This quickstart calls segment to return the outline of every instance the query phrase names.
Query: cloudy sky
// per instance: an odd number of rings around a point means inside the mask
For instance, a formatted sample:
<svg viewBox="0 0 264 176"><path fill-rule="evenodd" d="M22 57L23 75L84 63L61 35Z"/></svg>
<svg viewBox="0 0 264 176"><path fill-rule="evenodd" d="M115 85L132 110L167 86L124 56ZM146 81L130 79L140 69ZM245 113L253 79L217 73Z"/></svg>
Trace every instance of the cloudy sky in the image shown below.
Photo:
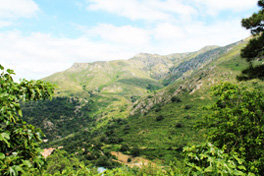
<svg viewBox="0 0 264 176"><path fill-rule="evenodd" d="M242 39L247 37L251 34L240 26L241 19L248 17L254 12L258 11L257 0L0 0L0 64L7 68L15 69L16 75L16 81L20 78L33 79L39 79L70 67L74 62L92 62L100 60L105 60L128 59L141 52L161 54L167 54L194 51L199 49L207 45L218 45L222 46Z"/></svg>

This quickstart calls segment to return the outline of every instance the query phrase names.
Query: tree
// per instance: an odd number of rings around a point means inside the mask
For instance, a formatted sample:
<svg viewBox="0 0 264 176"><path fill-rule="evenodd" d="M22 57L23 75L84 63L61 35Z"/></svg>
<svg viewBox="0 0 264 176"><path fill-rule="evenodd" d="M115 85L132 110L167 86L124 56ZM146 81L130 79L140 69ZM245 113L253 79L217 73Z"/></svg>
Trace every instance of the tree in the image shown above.
<svg viewBox="0 0 264 176"><path fill-rule="evenodd" d="M0 65L0 69L2 72L0 76L0 175L13 175L11 176L21 175L33 171L37 168L40 172L45 162L45 161L40 152L39 144L42 140L40 139L43 134L40 129L38 129L31 125L26 124L21 118L22 116L22 112L20 106L20 101L26 101L44 99L50 98L54 92L54 88L51 84L40 81L28 81L24 79L19 83L13 81L12 75L14 75L14 71L9 69L5 71L3 66Z"/></svg>
<svg viewBox="0 0 264 176"><path fill-rule="evenodd" d="M247 175L247 174L243 172L247 169L243 166L243 160L237 157L236 154L229 155L229 154L223 152L223 150L219 149L210 143L203 143L205 144L190 146L192 147L185 147L183 151L183 152L185 156L185 163L186 167L184 169L184 175L238 175L243 176Z"/></svg>
<svg viewBox="0 0 264 176"><path fill-rule="evenodd" d="M249 64L248 68L242 71L242 74L238 76L238 80L248 80L256 78L263 80L264 78L264 64L257 62L263 60L264 56L264 4L264 0L258 0L258 6L262 9L257 13L255 13L250 17L242 20L242 26L250 30L253 36L253 37L246 46L246 47L241 50L241 57L246 59Z"/></svg>
<svg viewBox="0 0 264 176"><path fill-rule="evenodd" d="M264 100L264 96L261 90L256 89L249 91L236 85L229 83L222 83L222 84L213 88L214 94L219 97L215 104L214 104L205 108L211 113L203 117L196 127L208 129L206 135L209 142L228 153L234 152L237 153L239 157L245 160L245 165L248 171L257 174L264 173Z"/></svg>
<svg viewBox="0 0 264 176"><path fill-rule="evenodd" d="M61 174L62 174L63 170L74 170L79 169L79 165L81 165L79 159L73 156L69 156L67 152L63 150L58 150L60 149L56 150L47 158L47 169L46 173L52 174L52 175L56 173Z"/></svg>

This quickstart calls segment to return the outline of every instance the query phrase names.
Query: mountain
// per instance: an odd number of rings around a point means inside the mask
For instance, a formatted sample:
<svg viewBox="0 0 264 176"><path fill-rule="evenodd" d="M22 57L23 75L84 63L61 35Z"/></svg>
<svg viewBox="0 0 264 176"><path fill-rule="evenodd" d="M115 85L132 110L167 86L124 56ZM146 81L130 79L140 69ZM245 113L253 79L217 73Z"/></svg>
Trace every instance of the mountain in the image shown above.
<svg viewBox="0 0 264 176"><path fill-rule="evenodd" d="M61 88L56 93L60 95L80 95L88 97L93 93L110 93L123 96L136 95L142 95L147 92L147 88L149 84L153 86L154 89L159 89L164 86L161 84L163 79L167 76L171 75L171 71L182 63L191 59L203 53L218 48L215 46L208 46L196 52L177 54L172 54L163 56L155 54L140 53L128 60L119 60L107 62L81 63L76 63L66 71L57 73L43 79L43 80L51 82L59 86Z"/></svg>
<svg viewBox="0 0 264 176"><path fill-rule="evenodd" d="M164 55L141 53L128 60L120 60L105 62L83 63L76 63L69 69L42 79L58 85L55 98L51 101L43 101L26 103L22 105L25 120L41 128L47 136L48 142L42 146L63 146L69 152L79 151L79 156L87 162L87 151L81 152L81 148L94 151L96 147L98 156L90 157L97 161L101 156L100 152L109 153L113 151L121 151L127 154L132 154L136 149L140 155L152 160L157 160L169 163L175 156L181 159L181 150L185 145L198 143L203 140L203 131L194 131L192 127L205 113L201 108L215 101L210 95L210 88L220 82L227 81L251 86L254 81L238 83L235 76L248 65L240 56L240 51L248 41L244 40L223 47L213 46L205 47L198 51L194 52Z"/></svg>

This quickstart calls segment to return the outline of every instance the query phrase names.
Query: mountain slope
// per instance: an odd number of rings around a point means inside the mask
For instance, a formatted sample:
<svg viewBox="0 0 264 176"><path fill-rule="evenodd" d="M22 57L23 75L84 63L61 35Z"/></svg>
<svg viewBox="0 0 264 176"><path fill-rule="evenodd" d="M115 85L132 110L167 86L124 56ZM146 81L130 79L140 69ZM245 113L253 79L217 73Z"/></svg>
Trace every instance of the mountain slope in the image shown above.
<svg viewBox="0 0 264 176"><path fill-rule="evenodd" d="M203 131L194 131L192 128L196 121L202 117L205 112L201 111L202 107L214 101L209 92L211 87L223 81L227 81L252 86L252 82L238 83L235 76L248 64L240 58L240 51L247 41L242 41L222 47L206 47L199 51L190 53L174 54L164 56L141 53L128 60L75 64L67 70L43 79L59 85L56 96L58 97L65 96L64 103L57 103L56 111L52 110L50 103L42 103L43 111L56 112L52 117L49 113L32 113L42 108L33 104L25 104L23 109L33 114L26 114L24 118L29 122L33 123L33 116L43 123L35 122L37 126L41 127L48 135L49 142L43 146L64 146L66 150L73 152L79 148L85 148L92 145L101 150L109 152L113 150L120 151L130 154L135 150L139 150L141 155L153 160L160 159L166 163L176 156L180 158L182 147L188 144L198 143L203 140ZM46 128L47 120L53 124L53 129ZM52 130L58 137L52 137ZM72 98L77 102L71 103ZM69 108L64 110L66 104Z"/></svg>
<svg viewBox="0 0 264 176"><path fill-rule="evenodd" d="M76 63L70 68L64 72L60 72L43 79L56 84L60 87L57 94L64 95L76 95L89 96L89 93L93 92L100 93L100 92L107 93L138 95L142 95L148 91L146 91L148 84L153 85L158 89L162 87L161 80L171 74L171 69L186 61L187 61L202 53L215 49L217 46L209 46L211 47L206 47L196 52L177 54L166 55L164 56L153 54L141 53L128 60L121 60L106 62L82 63Z"/></svg>

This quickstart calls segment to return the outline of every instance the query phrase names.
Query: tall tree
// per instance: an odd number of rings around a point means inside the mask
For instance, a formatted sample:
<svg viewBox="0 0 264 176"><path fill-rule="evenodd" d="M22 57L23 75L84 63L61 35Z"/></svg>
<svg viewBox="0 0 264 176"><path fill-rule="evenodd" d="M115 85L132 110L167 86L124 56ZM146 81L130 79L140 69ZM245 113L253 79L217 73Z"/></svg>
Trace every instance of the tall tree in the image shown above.
<svg viewBox="0 0 264 176"><path fill-rule="evenodd" d="M245 165L248 171L256 174L257 175L263 175L260 173L264 173L264 122L263 118L264 114L264 96L262 91L262 87L250 91L242 87L228 83L222 83L220 86L213 87L214 95L218 97L216 104L211 105L206 108L210 113L204 117L198 124L197 127L207 129L207 139L219 148L230 154L232 152L236 152L238 156L246 161Z"/></svg>
<svg viewBox="0 0 264 176"><path fill-rule="evenodd" d="M14 82L12 78L13 70L8 69L5 71L3 66L0 65L0 71L1 69L0 78L0 175L4 176L6 175L13 176L26 174L37 169L41 170L45 162L40 152L39 144L41 141L41 137L43 134L40 129L38 129L31 125L26 124L21 118L22 116L22 112L20 106L20 102L23 101L36 100L50 98L53 93L54 89L51 84L40 81L28 81L24 79L19 83Z"/></svg>
<svg viewBox="0 0 264 176"><path fill-rule="evenodd" d="M251 31L253 37L249 42L246 47L241 50L241 54L242 58L245 58L249 64L249 67L242 71L242 74L238 76L238 80L248 80L256 78L259 79L264 80L264 64L262 64L262 60L264 59L264 32L263 34L264 28L264 0L258 0L258 5L261 9L256 13L255 13L250 17L242 20L242 26Z"/></svg>

